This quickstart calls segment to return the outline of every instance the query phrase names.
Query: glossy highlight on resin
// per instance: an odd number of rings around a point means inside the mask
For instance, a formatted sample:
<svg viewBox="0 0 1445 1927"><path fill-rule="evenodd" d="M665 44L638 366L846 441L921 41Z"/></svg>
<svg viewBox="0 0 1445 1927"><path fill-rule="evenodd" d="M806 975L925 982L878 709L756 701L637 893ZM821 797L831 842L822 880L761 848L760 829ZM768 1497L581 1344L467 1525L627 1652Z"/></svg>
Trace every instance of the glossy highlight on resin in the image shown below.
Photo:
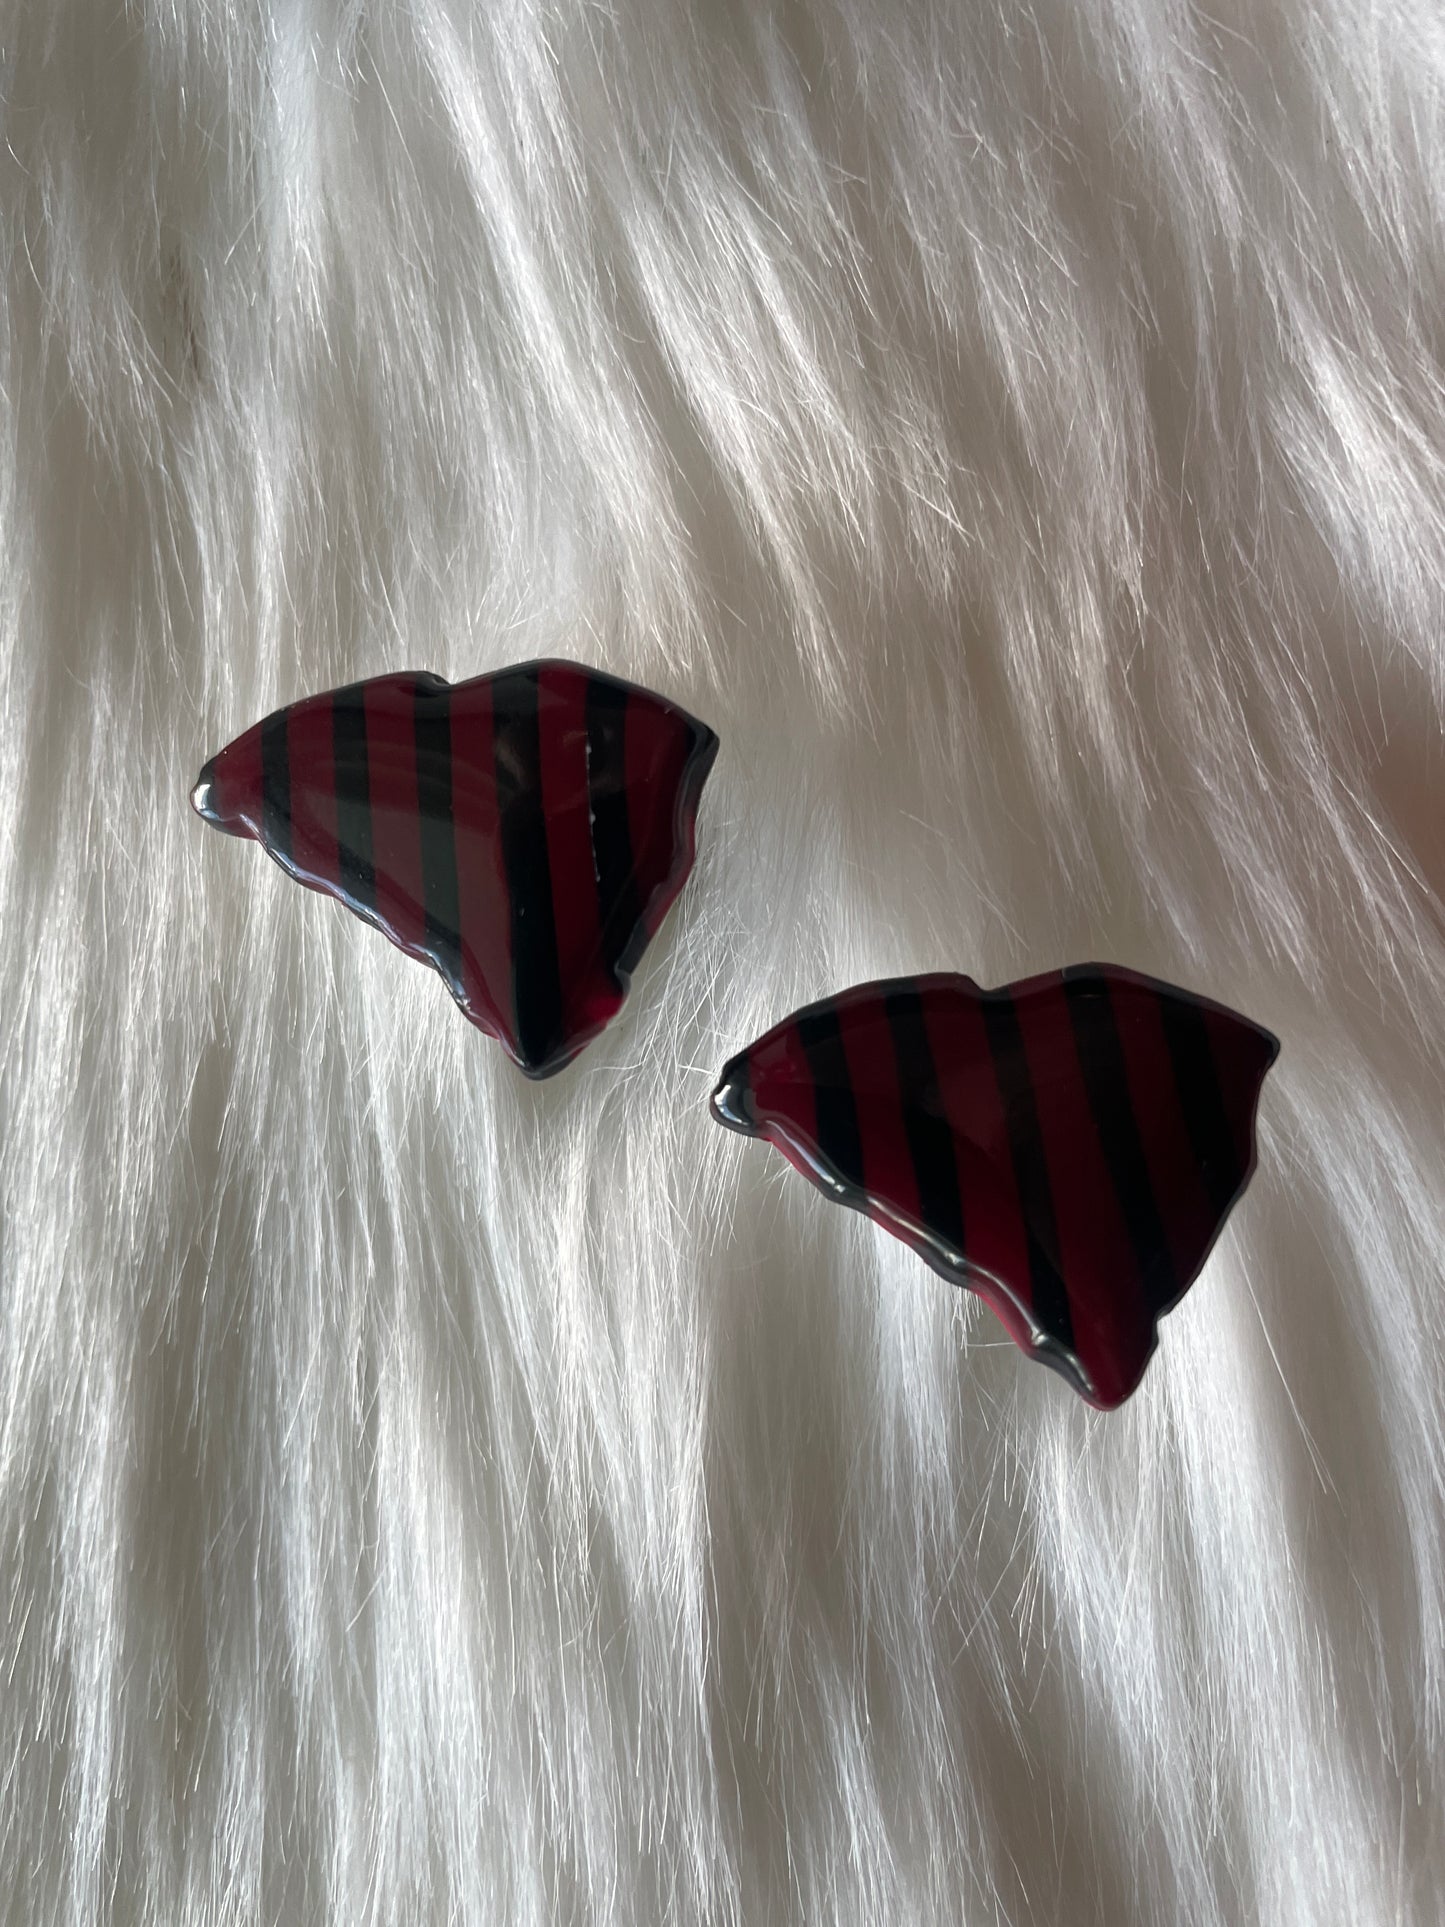
<svg viewBox="0 0 1445 1927"><path fill-rule="evenodd" d="M944 1277L983 1296L1022 1349L1061 1372L1090 1404L1115 1408L1136 1388L1157 1342L1156 1321L1187 1292L1255 1168L1254 1116L1262 1083L1280 1048L1270 1033L1219 1004L1123 968L1091 963L986 992L964 975L932 975L862 985L796 1013L727 1064L711 1100L714 1117L733 1131L767 1140L830 1198L863 1212L909 1245Z"/></svg>
<svg viewBox="0 0 1445 1927"><path fill-rule="evenodd" d="M719 744L710 728L655 694L572 662L542 660L453 685L428 672L387 675L294 703L252 727L204 765L191 797L203 819L230 834L255 839L297 882L332 896L441 975L468 1019L500 1041L527 1076L546 1077L561 1069L610 1022L625 998L632 973L693 866L697 806Z"/></svg>

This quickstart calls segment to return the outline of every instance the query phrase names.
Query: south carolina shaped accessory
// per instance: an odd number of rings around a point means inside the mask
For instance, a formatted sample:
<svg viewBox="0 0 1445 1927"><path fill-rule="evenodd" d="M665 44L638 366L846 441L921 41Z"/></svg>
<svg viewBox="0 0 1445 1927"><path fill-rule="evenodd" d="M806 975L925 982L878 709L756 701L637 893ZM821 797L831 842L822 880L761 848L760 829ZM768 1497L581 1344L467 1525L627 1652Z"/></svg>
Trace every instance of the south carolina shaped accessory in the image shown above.
<svg viewBox="0 0 1445 1927"><path fill-rule="evenodd" d="M430 673L390 674L296 702L247 730L203 767L190 800L207 823L255 841L297 882L337 898L408 954L435 967L469 1020L499 1041L528 1077L543 1078L561 1070L617 1014L637 964L692 869L697 805L719 746L712 729L648 690L567 661L540 661L452 685Z"/></svg>
<svg viewBox="0 0 1445 1927"><path fill-rule="evenodd" d="M861 985L792 1015L727 1064L711 1100L714 1116L731 1130L767 1140L830 1198L863 1212L911 1247L944 1277L981 1295L1025 1352L1060 1371L1090 1405L1115 1408L1136 1388L1157 1342L1156 1321L1187 1292L1255 1168L1255 1112L1262 1083L1280 1048L1269 1032L1215 1002L1122 968L1091 963L986 992L966 976L934 975Z"/></svg>

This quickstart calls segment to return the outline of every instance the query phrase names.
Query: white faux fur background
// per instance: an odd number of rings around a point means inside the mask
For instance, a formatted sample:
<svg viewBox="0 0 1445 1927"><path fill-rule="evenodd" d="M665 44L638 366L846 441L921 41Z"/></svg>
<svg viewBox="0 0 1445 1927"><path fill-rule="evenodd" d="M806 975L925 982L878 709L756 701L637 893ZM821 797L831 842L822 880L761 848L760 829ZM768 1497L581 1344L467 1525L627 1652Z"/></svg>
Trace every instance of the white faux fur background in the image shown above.
<svg viewBox="0 0 1445 1927"><path fill-rule="evenodd" d="M1445 15L1421 0L5 0L0 7L0 933L0 1919L27 1922L1430 1923L1445 1917L1445 1047L1445 413ZM1139 966L1238 1005L1284 1041L1262 1103L1259 1174L1130 1406L1102 1418L1014 1350L990 1314L706 1116L721 1061L795 1005L869 975L954 967L990 983L1094 957ZM414 667L459 677L549 652L607 665L682 701L722 733L693 876L615 1026L560 1079L530 1087L458 1015L441 983L186 808L201 759L275 704L356 676Z"/></svg>

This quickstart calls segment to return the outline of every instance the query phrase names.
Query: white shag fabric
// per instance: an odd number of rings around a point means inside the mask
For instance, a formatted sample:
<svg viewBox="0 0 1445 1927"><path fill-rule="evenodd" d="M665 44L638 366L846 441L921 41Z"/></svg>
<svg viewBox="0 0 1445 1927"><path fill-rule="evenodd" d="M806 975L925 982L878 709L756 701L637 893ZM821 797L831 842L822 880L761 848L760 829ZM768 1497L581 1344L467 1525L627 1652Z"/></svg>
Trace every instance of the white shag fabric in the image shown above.
<svg viewBox="0 0 1445 1927"><path fill-rule="evenodd" d="M0 11L0 786L0 1914L7 1922L1428 1923L1444 1913L1445 819L1445 27L1436 0L405 0L9 0ZM1238 1005L1284 1040L1263 1100L1259 1175L1129 1408L1101 1418L1012 1349L989 1314L706 1116L716 1067L791 1006L868 975L957 967L988 983L1095 957L1144 968ZM531 1088L459 1017L440 982L185 807L201 758L280 700L401 666L460 677L550 652L609 666L682 701L722 733L695 873L616 1025L562 1078Z"/></svg>

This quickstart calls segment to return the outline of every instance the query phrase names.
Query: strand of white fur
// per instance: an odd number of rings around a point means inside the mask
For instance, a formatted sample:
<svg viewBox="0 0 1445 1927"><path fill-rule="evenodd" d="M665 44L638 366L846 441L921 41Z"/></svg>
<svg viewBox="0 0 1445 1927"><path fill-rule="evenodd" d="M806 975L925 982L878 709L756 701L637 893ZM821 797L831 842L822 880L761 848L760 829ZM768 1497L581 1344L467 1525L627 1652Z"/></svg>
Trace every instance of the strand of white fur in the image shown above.
<svg viewBox="0 0 1445 1927"><path fill-rule="evenodd" d="M19 1919L1432 1921L1441 1891L1441 880L1441 30L1433 7L1345 4L728 5L148 4L11 0L0 12L3 252L0 931L0 1914ZM966 967L986 983L1095 955L1140 965L1233 1001L1282 1035L1253 1191L1127 1412L1091 1419L909 1258L707 1124L709 1073L796 1002L885 970ZM200 757L280 699L402 664L459 675L554 650L602 662L680 697L724 734L695 879L616 1027L556 1086L522 1088L413 968L186 815Z"/></svg>

